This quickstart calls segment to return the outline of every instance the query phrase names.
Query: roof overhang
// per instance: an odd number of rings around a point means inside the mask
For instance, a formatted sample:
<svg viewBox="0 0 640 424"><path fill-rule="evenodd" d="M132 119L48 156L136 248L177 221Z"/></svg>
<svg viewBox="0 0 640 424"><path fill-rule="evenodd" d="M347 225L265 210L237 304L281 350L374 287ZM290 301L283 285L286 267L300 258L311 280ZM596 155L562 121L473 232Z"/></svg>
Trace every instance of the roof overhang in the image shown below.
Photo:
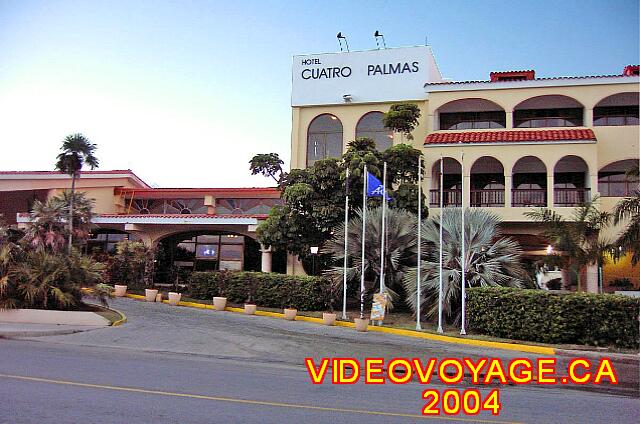
<svg viewBox="0 0 640 424"><path fill-rule="evenodd" d="M640 77L634 76L626 76L618 75L616 76L560 77L552 78L544 78L531 80L491 82L492 81L466 81L456 82L428 83L424 86L426 93L439 92L451 92L460 91L483 90L515 89L520 88L547 87L578 86L604 85L613 84L636 84L640 83Z"/></svg>
<svg viewBox="0 0 640 424"><path fill-rule="evenodd" d="M148 215L98 215L91 218L91 223L96 224L138 224L161 225L257 225L262 217L256 216L239 216L235 217L231 215L164 215L160 216ZM19 213L17 216L17 223L29 223L31 219L29 214Z"/></svg>
<svg viewBox="0 0 640 424"><path fill-rule="evenodd" d="M53 171L0 171L0 180L50 180L71 179L70 175L61 172ZM129 179L142 188L148 189L151 187L130 170L112 170L107 171L80 171L79 178L83 180L98 179L118 179L125 178Z"/></svg>
<svg viewBox="0 0 640 424"><path fill-rule="evenodd" d="M594 133L591 129L572 129L550 130L508 130L445 132L435 132L430 134L425 138L424 147L439 147L463 144L474 145L502 145L525 144L589 144L596 143L596 137Z"/></svg>

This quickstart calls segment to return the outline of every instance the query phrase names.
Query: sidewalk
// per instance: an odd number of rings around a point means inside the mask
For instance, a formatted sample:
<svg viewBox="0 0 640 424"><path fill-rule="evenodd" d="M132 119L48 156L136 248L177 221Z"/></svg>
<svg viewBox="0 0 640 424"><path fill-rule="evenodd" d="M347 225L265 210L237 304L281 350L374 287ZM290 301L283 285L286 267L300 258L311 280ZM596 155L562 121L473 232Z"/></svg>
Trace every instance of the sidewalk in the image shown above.
<svg viewBox="0 0 640 424"><path fill-rule="evenodd" d="M0 323L0 338L24 338L50 336L63 335L71 334L103 328L102 326L78 326L66 325L44 324L12 323Z"/></svg>

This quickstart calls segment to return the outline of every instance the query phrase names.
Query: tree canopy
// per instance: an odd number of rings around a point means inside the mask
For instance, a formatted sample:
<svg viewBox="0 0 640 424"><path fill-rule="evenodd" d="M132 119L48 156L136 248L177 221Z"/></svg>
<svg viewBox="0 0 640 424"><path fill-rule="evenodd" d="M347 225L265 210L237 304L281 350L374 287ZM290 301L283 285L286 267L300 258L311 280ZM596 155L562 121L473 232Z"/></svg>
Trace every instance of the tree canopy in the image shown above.
<svg viewBox="0 0 640 424"><path fill-rule="evenodd" d="M417 199L418 159L421 154L419 150L404 144L395 145L383 152L377 151L374 140L367 138L359 138L350 142L341 158L320 159L307 169L293 169L288 173L283 172L278 180L283 204L273 208L268 218L258 229L258 237L261 243L297 255L302 259L310 256L310 246L321 246L334 234L336 229L344 220L345 195L347 187L350 201L350 215L362 206L364 168L365 164L371 174L382 180L383 162L387 160L387 191L393 200L389 204L390 208L405 209L412 213L417 213ZM250 168L253 173L259 173L273 178L271 170L266 164L270 163L275 165L274 158L278 158L277 153L256 155L252 160ZM381 203L380 198L370 198L366 201L369 208L378 207ZM423 195L423 214L427 215L426 203ZM349 171L349 180L347 185L347 170ZM263 164L257 168L253 164ZM265 174L260 169L267 170Z"/></svg>

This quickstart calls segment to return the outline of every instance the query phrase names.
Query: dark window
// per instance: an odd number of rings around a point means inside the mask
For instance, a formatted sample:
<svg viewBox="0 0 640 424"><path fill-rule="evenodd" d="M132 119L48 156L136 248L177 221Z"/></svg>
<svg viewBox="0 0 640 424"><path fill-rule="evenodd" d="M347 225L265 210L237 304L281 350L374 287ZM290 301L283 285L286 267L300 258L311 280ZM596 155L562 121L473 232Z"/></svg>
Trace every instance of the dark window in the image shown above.
<svg viewBox="0 0 640 424"><path fill-rule="evenodd" d="M600 172L598 180L598 190L603 197L623 197L630 196L634 191L639 189L639 181L638 177L627 176L625 172Z"/></svg>
<svg viewBox="0 0 640 424"><path fill-rule="evenodd" d="M392 146L393 140L393 132L384 126L383 119L384 114L381 112L369 112L361 118L356 127L356 138L366 137L374 140L379 151L383 151Z"/></svg>
<svg viewBox="0 0 640 424"><path fill-rule="evenodd" d="M514 111L514 126L518 128L531 128L554 127L571 127L583 125L583 108L557 108L555 109L527 109Z"/></svg>
<svg viewBox="0 0 640 424"><path fill-rule="evenodd" d="M324 114L315 118L310 125L308 130L307 145L307 166L310 166L318 160L335 157L340 157L342 154L342 145L343 131L341 122L336 116L328 114Z"/></svg>
<svg viewBox="0 0 640 424"><path fill-rule="evenodd" d="M635 125L639 125L639 106L608 106L606 107L594 107L594 126L612 126Z"/></svg>
<svg viewBox="0 0 640 424"><path fill-rule="evenodd" d="M445 113L440 113L440 130L446 130L482 129L497 128L505 128L506 122L505 111L492 111L490 112L467 112Z"/></svg>
<svg viewBox="0 0 640 424"><path fill-rule="evenodd" d="M130 235L126 233L99 233L97 234L92 234L87 241L87 252L92 253L102 252L107 253L115 253L116 245L119 242L130 239Z"/></svg>

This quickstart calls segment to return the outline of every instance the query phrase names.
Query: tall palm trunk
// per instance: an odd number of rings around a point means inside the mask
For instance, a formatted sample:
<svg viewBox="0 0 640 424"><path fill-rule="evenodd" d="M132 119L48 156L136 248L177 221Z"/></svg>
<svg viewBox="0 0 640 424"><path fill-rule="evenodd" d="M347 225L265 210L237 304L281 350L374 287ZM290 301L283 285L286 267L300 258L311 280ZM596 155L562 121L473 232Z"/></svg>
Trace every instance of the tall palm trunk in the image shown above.
<svg viewBox="0 0 640 424"><path fill-rule="evenodd" d="M76 173L72 173L72 179L71 194L69 212L69 224L68 247L68 255L71 255L72 251L73 233L73 210L74 206L75 188Z"/></svg>

